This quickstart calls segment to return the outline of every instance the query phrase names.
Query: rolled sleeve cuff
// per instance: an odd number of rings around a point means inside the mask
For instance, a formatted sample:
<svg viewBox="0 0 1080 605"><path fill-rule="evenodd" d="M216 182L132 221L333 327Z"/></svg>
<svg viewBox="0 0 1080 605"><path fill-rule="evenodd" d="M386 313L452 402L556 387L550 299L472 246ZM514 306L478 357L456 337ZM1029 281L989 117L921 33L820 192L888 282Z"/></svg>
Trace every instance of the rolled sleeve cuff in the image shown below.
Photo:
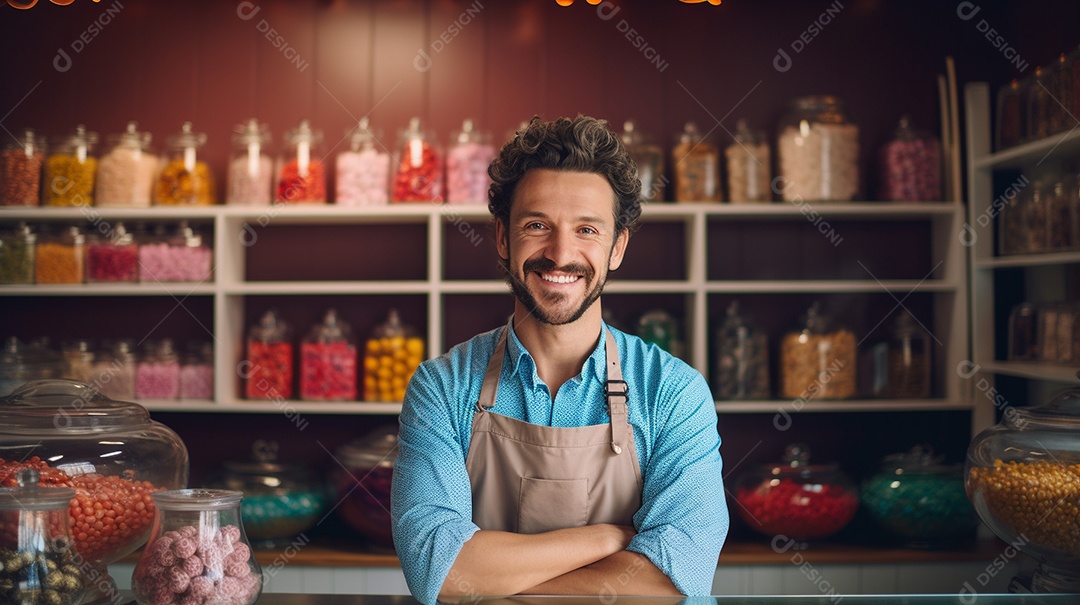
<svg viewBox="0 0 1080 605"><path fill-rule="evenodd" d="M710 594L719 556L720 545L710 548L692 539L681 531L671 526L662 526L633 536L627 549L645 556L668 577L680 592L688 596L706 596Z"/></svg>

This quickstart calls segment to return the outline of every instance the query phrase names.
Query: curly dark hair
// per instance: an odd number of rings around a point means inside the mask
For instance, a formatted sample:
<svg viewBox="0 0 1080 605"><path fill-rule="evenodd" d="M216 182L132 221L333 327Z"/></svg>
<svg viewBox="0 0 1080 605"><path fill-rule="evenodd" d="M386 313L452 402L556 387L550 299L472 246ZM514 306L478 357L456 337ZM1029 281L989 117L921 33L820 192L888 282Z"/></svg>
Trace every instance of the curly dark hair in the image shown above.
<svg viewBox="0 0 1080 605"><path fill-rule="evenodd" d="M515 188L529 170L544 169L593 173L604 177L613 189L614 195L613 205L616 235L627 229L631 232L636 230L641 212L640 200L641 184L636 167L617 134L609 130L607 121L580 115L572 120L565 117L545 122L535 115L525 128L504 145L489 167L488 173L492 180L488 194L488 207L494 219L508 225Z"/></svg>

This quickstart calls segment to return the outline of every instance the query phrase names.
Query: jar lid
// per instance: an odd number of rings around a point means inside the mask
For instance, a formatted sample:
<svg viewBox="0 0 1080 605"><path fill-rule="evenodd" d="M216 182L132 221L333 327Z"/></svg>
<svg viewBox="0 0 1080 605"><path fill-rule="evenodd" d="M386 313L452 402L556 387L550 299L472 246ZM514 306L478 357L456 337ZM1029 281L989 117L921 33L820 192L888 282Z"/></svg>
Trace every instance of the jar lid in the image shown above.
<svg viewBox="0 0 1080 605"><path fill-rule="evenodd" d="M402 323L399 312L395 309L391 309L388 313L388 317L386 321L375 328L372 336L380 338L385 337L408 336L412 335L412 329L408 326Z"/></svg>
<svg viewBox="0 0 1080 605"><path fill-rule="evenodd" d="M32 157L37 154L43 154L45 151L45 140L43 136L37 134L33 129L27 128L20 132L15 138L15 144L12 148L21 148L28 158Z"/></svg>
<svg viewBox="0 0 1080 605"><path fill-rule="evenodd" d="M341 446L338 450L338 455L344 465L351 468L373 468L377 466L392 466L394 462L394 457L398 444L398 434L396 426L389 424Z"/></svg>
<svg viewBox="0 0 1080 605"><path fill-rule="evenodd" d="M193 122L185 121L182 125L181 132L170 136L166 142L172 147L179 148L198 148L203 146L207 141L207 137L206 133L193 132Z"/></svg>
<svg viewBox="0 0 1080 605"><path fill-rule="evenodd" d="M1080 385L1063 391L1044 404L1028 407L1015 408L1015 414L1005 414L1003 423L1010 424L1022 429L1035 425L1072 431L1080 430ZM1080 371L1076 376L1080 380Z"/></svg>
<svg viewBox="0 0 1080 605"><path fill-rule="evenodd" d="M695 122L685 122L683 131L679 137L679 142L682 144L696 144L702 141L703 137Z"/></svg>
<svg viewBox="0 0 1080 605"><path fill-rule="evenodd" d="M351 336L351 328L348 323L340 319L335 309L331 308L326 311L322 322L313 326L312 327L307 339L308 342L326 343L340 342L344 340L348 340Z"/></svg>
<svg viewBox="0 0 1080 605"><path fill-rule="evenodd" d="M252 443L252 459L247 461L226 461L223 465L226 470L236 474L256 476L277 475L303 475L307 468L299 464L290 464L278 462L279 443L275 441L258 439Z"/></svg>
<svg viewBox="0 0 1080 605"><path fill-rule="evenodd" d="M883 458L882 471L898 474L911 473L955 473L962 471L962 464L950 465L944 464L944 455L934 453L932 446L925 444L920 444L905 452L891 454Z"/></svg>
<svg viewBox="0 0 1080 605"><path fill-rule="evenodd" d="M469 118L463 120L461 131L455 132L451 139L457 144L476 143L483 143L486 139L486 134L476 128L474 120Z"/></svg>
<svg viewBox="0 0 1080 605"><path fill-rule="evenodd" d="M0 488L0 510L57 510L66 512L76 493L74 488L54 486L40 486L40 472L35 468L22 468L14 474L19 487Z"/></svg>
<svg viewBox="0 0 1080 605"><path fill-rule="evenodd" d="M186 247L196 248L202 246L202 236L186 221L181 221L177 226L176 230L173 236L173 243Z"/></svg>
<svg viewBox="0 0 1080 605"><path fill-rule="evenodd" d="M804 331L820 334L825 333L830 329L831 321L829 317L821 312L821 305L820 301L814 301L807 310L802 319L802 327Z"/></svg>
<svg viewBox="0 0 1080 605"><path fill-rule="evenodd" d="M139 149L145 149L149 147L152 139L151 133L138 131L137 122L129 121L124 132L119 134L111 135L110 138L115 140L117 145L130 148Z"/></svg>
<svg viewBox="0 0 1080 605"><path fill-rule="evenodd" d="M810 464L811 451L807 444L796 443L786 446L784 454L779 464L768 464L764 467L770 475L789 475L809 476L815 473L830 473L839 471L839 465L835 463L817 464Z"/></svg>
<svg viewBox="0 0 1080 605"><path fill-rule="evenodd" d="M287 340L288 334L288 324L280 318L275 310L271 309L266 311L260 318L258 324L252 326L249 332L249 338L256 341L269 342Z"/></svg>
<svg viewBox="0 0 1080 605"><path fill-rule="evenodd" d="M150 494L156 505L163 510L180 511L203 511L226 510L238 507L243 497L243 492L235 490L211 489L198 488L194 489L185 489L161 491Z"/></svg>
<svg viewBox="0 0 1080 605"><path fill-rule="evenodd" d="M272 137L267 124L258 122L256 118L251 118L244 124L237 125L234 130L233 142L238 145L246 146L251 145L266 145L271 142Z"/></svg>
<svg viewBox="0 0 1080 605"><path fill-rule="evenodd" d="M350 147L353 151L357 151L364 147L372 146L379 140L379 134L370 127L369 119L366 115L358 121L357 126L346 130L345 135L350 139Z"/></svg>
<svg viewBox="0 0 1080 605"><path fill-rule="evenodd" d="M748 120L741 118L737 121L734 136L734 145L742 145L757 146L765 143L765 137L763 133L751 129Z"/></svg>
<svg viewBox="0 0 1080 605"><path fill-rule="evenodd" d="M27 382L5 397L0 398L0 432L15 434L51 436L70 433L90 433L150 425L150 416L145 407L134 403L111 400L89 385L66 379L50 379Z"/></svg>
<svg viewBox="0 0 1080 605"><path fill-rule="evenodd" d="M306 144L310 146L319 144L322 140L323 136L322 132L318 130L312 129L308 120L304 119L300 123L296 129L289 130L286 134L285 139L289 144L295 145Z"/></svg>
<svg viewBox="0 0 1080 605"><path fill-rule="evenodd" d="M95 132L88 132L83 124L78 124L71 134L56 139L56 146L63 147L75 150L80 156L85 155L87 150L97 144L99 135Z"/></svg>

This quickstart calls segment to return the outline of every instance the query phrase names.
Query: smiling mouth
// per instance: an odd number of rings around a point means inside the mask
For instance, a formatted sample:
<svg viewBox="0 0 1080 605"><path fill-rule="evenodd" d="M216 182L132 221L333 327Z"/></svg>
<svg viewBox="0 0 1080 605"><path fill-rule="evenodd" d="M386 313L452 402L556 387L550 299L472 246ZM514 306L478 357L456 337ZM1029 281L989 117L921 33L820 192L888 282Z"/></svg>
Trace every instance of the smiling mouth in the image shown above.
<svg viewBox="0 0 1080 605"><path fill-rule="evenodd" d="M537 275L543 280L550 283L565 284L573 283L581 279L580 275L553 274L549 273L537 272Z"/></svg>

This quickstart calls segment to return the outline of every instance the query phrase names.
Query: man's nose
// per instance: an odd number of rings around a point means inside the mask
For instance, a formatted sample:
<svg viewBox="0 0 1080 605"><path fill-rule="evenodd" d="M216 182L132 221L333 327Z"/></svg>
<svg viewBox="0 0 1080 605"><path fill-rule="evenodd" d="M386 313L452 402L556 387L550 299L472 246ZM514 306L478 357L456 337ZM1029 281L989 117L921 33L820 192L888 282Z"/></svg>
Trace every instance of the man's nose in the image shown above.
<svg viewBox="0 0 1080 605"><path fill-rule="evenodd" d="M565 266L577 260L576 241L572 233L558 230L554 230L549 240L544 255L559 267Z"/></svg>

